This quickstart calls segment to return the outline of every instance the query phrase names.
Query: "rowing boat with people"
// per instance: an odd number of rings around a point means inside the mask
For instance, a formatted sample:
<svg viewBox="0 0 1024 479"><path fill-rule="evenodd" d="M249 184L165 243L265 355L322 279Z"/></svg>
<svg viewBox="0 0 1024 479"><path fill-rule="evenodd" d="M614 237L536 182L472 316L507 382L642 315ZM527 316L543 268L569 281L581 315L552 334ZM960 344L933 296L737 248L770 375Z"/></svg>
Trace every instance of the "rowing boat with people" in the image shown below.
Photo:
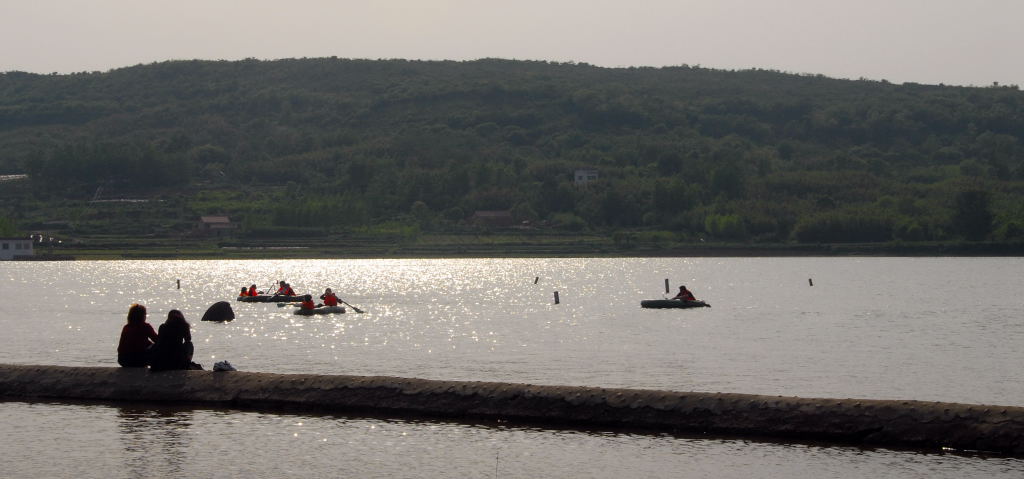
<svg viewBox="0 0 1024 479"><path fill-rule="evenodd" d="M657 300L641 300L641 308L656 309L680 309L704 307L710 307L710 305L704 301L700 300L659 299Z"/></svg>
<svg viewBox="0 0 1024 479"><path fill-rule="evenodd" d="M303 300L303 296L272 295L259 295L255 296L238 296L236 301L245 302L300 302Z"/></svg>

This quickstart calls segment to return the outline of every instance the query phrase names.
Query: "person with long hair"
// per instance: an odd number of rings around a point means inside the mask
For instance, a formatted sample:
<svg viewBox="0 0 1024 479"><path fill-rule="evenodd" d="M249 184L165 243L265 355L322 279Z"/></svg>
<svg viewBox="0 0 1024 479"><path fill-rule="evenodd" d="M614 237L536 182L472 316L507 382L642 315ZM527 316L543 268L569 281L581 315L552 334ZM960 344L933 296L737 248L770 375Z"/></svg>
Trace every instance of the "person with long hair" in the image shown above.
<svg viewBox="0 0 1024 479"><path fill-rule="evenodd" d="M191 369L191 361L194 351L194 347L191 341L190 324L185 320L184 316L180 311L175 309L168 312L167 320L159 326L157 342L153 349L150 367L152 371Z"/></svg>
<svg viewBox="0 0 1024 479"><path fill-rule="evenodd" d="M128 310L127 322L122 329L117 350L118 356L118 363L123 367L146 367L148 363L149 349L158 340L158 334L146 320L146 307L140 304L132 304Z"/></svg>

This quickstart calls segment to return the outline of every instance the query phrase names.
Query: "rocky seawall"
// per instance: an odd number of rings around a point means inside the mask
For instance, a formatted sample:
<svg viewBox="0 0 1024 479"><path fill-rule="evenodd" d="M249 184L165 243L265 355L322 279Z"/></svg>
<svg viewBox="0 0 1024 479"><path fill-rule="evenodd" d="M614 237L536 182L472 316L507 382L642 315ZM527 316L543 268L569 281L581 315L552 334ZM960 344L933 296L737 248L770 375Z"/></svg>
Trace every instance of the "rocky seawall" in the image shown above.
<svg viewBox="0 0 1024 479"><path fill-rule="evenodd" d="M144 369L18 365L0 365L0 398L7 400L64 400L169 402L243 408L301 410L308 412L359 413L397 417L433 417L466 420L480 419L575 427L609 427L696 435L700 434L825 441L847 444L932 449L946 448L1024 456L1024 407L1015 407L915 401L809 398L722 393L685 392L484 382L444 381L389 377L257 373L249 372L173 371L152 373Z"/></svg>

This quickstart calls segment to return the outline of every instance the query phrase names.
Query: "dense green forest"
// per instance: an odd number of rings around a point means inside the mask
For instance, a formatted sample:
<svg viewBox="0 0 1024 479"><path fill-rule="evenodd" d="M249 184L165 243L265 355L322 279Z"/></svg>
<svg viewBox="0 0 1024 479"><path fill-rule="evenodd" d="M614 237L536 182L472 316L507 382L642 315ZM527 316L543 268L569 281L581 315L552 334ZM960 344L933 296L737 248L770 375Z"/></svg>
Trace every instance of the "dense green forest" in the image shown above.
<svg viewBox="0 0 1024 479"><path fill-rule="evenodd" d="M174 237L187 230L197 215L226 214L243 226L236 234L249 237L379 230L448 233L480 230L469 218L477 210L509 210L519 228L659 240L668 242L805 243L956 241L1024 241L1024 95L1016 86L966 87L844 80L763 70L725 71L686 66L659 68L601 68L585 64L498 60L443 62L322 58L269 61L173 61L100 72L44 75L10 72L0 75L0 174L29 174L27 181L0 183L2 223L27 230L62 227L66 236L113 233ZM150 199L116 210L90 199ZM599 179L580 185L573 180L575 169L597 169Z"/></svg>

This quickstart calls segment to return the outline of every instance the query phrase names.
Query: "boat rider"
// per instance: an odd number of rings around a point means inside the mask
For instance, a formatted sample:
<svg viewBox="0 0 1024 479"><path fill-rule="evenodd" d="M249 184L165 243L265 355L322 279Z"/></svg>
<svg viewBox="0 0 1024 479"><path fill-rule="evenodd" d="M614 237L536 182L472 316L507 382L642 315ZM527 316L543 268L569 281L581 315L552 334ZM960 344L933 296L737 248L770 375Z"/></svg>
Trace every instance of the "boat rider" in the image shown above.
<svg viewBox="0 0 1024 479"><path fill-rule="evenodd" d="M255 284L253 284L249 287L248 292L248 296L257 296L258 294L257 288Z"/></svg>
<svg viewBox="0 0 1024 479"><path fill-rule="evenodd" d="M332 292L331 288L326 288L325 293L318 298L323 300L325 306L338 306L340 299Z"/></svg>
<svg viewBox="0 0 1024 479"><path fill-rule="evenodd" d="M675 300L690 301L696 301L696 299L692 293L692 292L687 289L685 285L680 285L678 294L671 299Z"/></svg>
<svg viewBox="0 0 1024 479"><path fill-rule="evenodd" d="M316 304L312 300L312 296L308 294L303 297L303 300L300 305L300 308L304 310L312 310L316 308Z"/></svg>
<svg viewBox="0 0 1024 479"><path fill-rule="evenodd" d="M249 294L249 289L243 286L239 295L241 297L251 296L251 294Z"/></svg>
<svg viewBox="0 0 1024 479"><path fill-rule="evenodd" d="M282 280L280 281L280 285L279 289L275 292L276 295L295 296L295 292L290 286L289 284Z"/></svg>

